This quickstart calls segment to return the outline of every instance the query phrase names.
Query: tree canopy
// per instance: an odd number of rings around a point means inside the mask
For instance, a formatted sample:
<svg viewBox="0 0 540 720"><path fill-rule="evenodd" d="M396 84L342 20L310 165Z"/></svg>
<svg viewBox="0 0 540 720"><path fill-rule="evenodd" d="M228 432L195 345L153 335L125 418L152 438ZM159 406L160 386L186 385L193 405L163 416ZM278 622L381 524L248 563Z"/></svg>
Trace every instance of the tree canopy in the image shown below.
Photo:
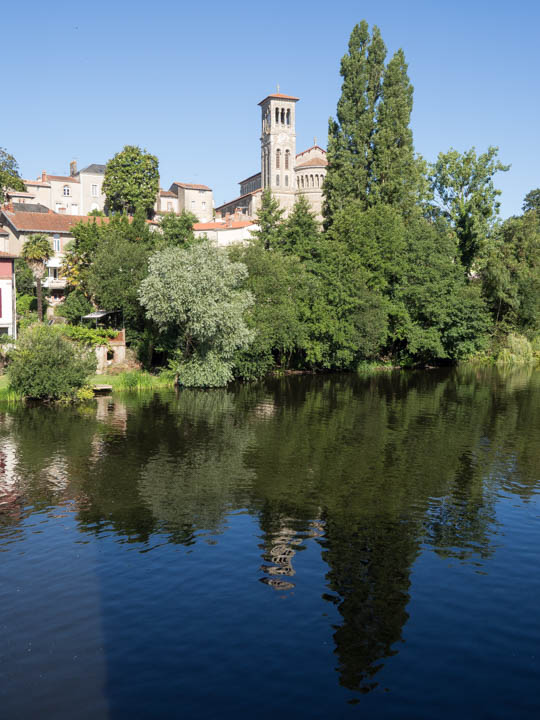
<svg viewBox="0 0 540 720"><path fill-rule="evenodd" d="M102 190L106 197L106 207L109 212L127 212L133 215L138 208L148 215L152 213L159 189L159 165L157 157L137 146L126 145L123 150L117 153L113 158L109 160L106 166Z"/></svg>
<svg viewBox="0 0 540 720"><path fill-rule="evenodd" d="M0 205L5 201L5 194L8 189L24 192L26 189L24 183L20 177L19 166L14 156L8 153L6 149L0 147Z"/></svg>

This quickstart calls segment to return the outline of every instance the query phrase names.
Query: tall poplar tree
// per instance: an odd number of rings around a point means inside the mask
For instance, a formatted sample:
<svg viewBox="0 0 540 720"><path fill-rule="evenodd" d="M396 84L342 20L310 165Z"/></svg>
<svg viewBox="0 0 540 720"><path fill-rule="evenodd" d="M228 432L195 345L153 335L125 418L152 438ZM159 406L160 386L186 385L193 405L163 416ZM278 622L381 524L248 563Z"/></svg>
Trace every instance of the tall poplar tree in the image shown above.
<svg viewBox="0 0 540 720"><path fill-rule="evenodd" d="M371 38L367 22L363 21L352 30L348 52L341 61L342 93L337 105L337 119L329 121L328 160L329 164L324 186L325 200L324 212L326 228L332 224L334 215L353 201L361 211L380 203L392 205L407 212L417 200L420 184L421 166L414 156L412 132L409 126L413 102L413 88L409 79L403 50L399 49L385 67L386 49L378 28L374 26Z"/></svg>
<svg viewBox="0 0 540 720"><path fill-rule="evenodd" d="M367 208L373 160L373 139L375 133L377 106L381 96L386 50L378 27L374 26L371 38L367 22L363 21L354 27L350 37L348 53L342 58L340 73L343 78L342 93L337 106L337 120L330 118L327 157L329 163L324 185L325 201L324 213L327 226L331 223L332 216L351 200L355 198L363 209Z"/></svg>

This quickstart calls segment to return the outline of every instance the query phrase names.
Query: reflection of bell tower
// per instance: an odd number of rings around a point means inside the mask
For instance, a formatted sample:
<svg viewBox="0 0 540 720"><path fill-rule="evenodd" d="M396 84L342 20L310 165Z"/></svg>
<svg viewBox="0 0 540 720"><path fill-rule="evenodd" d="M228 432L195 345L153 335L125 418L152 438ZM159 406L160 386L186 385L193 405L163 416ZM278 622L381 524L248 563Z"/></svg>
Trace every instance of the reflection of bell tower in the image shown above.
<svg viewBox="0 0 540 720"><path fill-rule="evenodd" d="M287 209L293 206L295 197L294 174L294 168L296 156L295 105L299 98L282 94L278 92L268 96L260 102L262 122L261 139L261 185L263 189L269 188L279 201L283 207Z"/></svg>

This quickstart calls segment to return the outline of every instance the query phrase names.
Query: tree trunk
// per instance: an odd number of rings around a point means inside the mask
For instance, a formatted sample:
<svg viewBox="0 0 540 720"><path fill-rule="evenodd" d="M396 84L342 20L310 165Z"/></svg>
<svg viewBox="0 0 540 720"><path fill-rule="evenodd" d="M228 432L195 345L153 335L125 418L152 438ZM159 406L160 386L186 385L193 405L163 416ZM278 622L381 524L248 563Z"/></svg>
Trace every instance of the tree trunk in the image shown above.
<svg viewBox="0 0 540 720"><path fill-rule="evenodd" d="M43 322L43 316L42 293L42 286L40 277L36 277L37 306L38 318L39 322Z"/></svg>

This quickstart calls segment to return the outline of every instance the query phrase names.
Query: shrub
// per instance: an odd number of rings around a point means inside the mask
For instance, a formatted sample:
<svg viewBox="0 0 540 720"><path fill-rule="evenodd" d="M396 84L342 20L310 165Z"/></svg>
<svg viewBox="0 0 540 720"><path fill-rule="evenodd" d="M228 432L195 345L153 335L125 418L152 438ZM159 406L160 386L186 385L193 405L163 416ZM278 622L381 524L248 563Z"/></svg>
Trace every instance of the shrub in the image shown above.
<svg viewBox="0 0 540 720"><path fill-rule="evenodd" d="M79 290L75 290L68 294L62 304L56 308L55 314L62 317L65 317L70 323L78 325L81 321L81 317L91 312L94 309L91 303Z"/></svg>
<svg viewBox="0 0 540 720"><path fill-rule="evenodd" d="M25 397L46 400L56 400L76 397L77 391L85 385L87 377L96 370L96 359L93 353L85 350L61 336L56 328L42 325L35 325L26 330L12 352L9 370L9 388Z"/></svg>
<svg viewBox="0 0 540 720"><path fill-rule="evenodd" d="M533 347L526 337L512 333L507 337L505 345L498 354L497 361L498 364L523 364L533 362L534 358L534 354Z"/></svg>

